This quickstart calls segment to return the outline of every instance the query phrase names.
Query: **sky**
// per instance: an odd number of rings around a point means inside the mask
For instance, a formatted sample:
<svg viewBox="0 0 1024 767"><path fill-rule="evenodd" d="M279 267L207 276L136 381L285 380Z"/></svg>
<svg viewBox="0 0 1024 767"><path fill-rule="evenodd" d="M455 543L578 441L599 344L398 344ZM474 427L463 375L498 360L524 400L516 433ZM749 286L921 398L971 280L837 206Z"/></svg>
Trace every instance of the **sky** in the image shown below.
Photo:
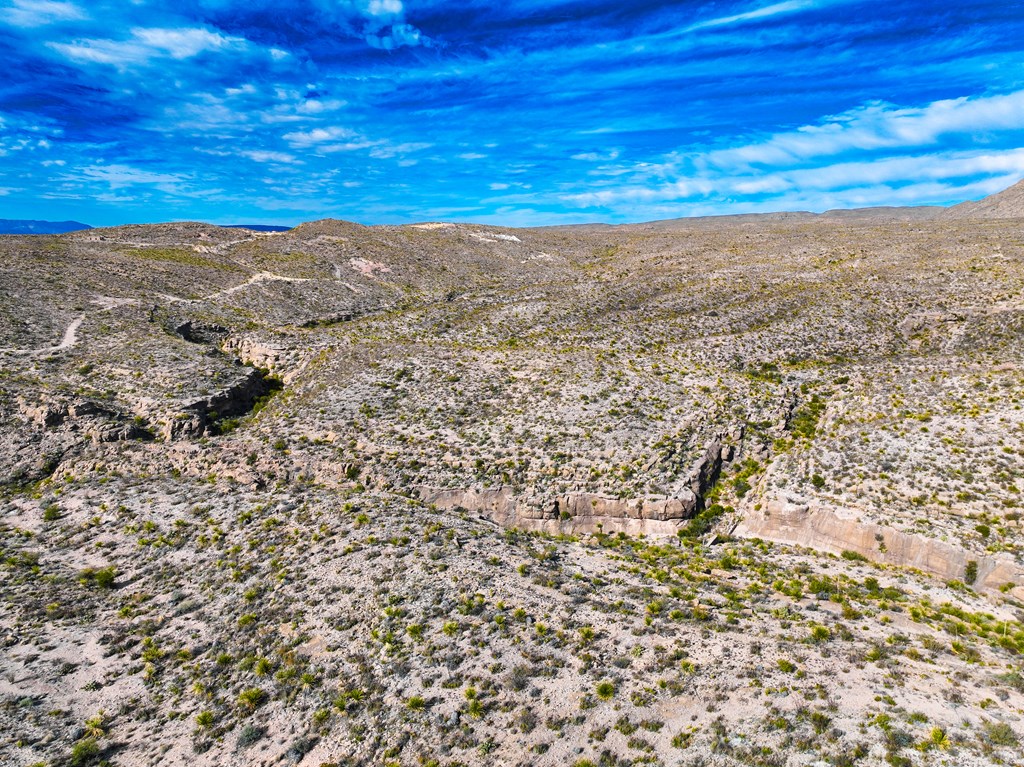
<svg viewBox="0 0 1024 767"><path fill-rule="evenodd" d="M291 225L328 216L370 224L445 220L521 226L592 222L619 223L699 215L891 205L949 204L994 193L1024 177L1024 0L910 2L906 0L723 0L698 2L485 0L0 0L0 218L76 220L95 225L183 220Z"/></svg>

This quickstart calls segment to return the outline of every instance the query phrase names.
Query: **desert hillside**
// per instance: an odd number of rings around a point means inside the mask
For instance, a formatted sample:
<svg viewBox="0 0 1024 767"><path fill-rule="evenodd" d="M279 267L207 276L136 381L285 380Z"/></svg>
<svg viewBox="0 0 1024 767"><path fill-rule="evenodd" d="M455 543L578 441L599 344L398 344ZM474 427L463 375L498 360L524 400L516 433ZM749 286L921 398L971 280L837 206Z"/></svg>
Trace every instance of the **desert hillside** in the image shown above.
<svg viewBox="0 0 1024 767"><path fill-rule="evenodd" d="M932 210L678 220L637 226L522 229L435 223L379 228L328 219L273 233L186 223L95 229L56 236L0 236L0 764L151 765L998 765L1024 761L1024 533L1024 217L1020 187L938 217Z"/></svg>
<svg viewBox="0 0 1024 767"><path fill-rule="evenodd" d="M1007 189L976 202L965 202L948 209L942 213L942 218L1014 218L1018 219L1024 217L1024 181L1020 181Z"/></svg>

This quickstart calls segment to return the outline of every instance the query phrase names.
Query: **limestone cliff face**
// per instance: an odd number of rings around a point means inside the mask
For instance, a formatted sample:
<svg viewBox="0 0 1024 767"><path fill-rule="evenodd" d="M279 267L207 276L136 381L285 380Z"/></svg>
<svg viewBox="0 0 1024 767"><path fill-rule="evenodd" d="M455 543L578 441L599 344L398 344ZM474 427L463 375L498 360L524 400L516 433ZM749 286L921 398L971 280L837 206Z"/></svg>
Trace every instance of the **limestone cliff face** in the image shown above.
<svg viewBox="0 0 1024 767"><path fill-rule="evenodd" d="M1007 583L1024 584L1024 569L1009 555L977 555L950 543L894 529L864 520L859 510L818 505L802 505L780 500L773 500L764 504L760 511L749 509L732 533L738 537L757 538L774 542L798 545L835 554L853 551L874 562L915 568L944 580L965 580L968 562L977 562L977 575L973 587L979 591L992 593ZM1016 585L1013 590L1014 597L1024 598L1024 585Z"/></svg>
<svg viewBox="0 0 1024 767"><path fill-rule="evenodd" d="M481 486L466 488L443 489L423 487L418 490L421 500L444 509L462 509L481 514L503 526L552 534L586 534L599 532L612 533L623 532L631 535L674 536L694 516L704 508L703 497L718 478L724 461L737 457L737 448L732 445L724 446L720 437L711 442L672 495L652 495L625 499L606 494L577 491L551 496L538 496L520 493L509 487L488 488ZM736 440L742 440L742 432L737 432Z"/></svg>
<svg viewBox="0 0 1024 767"><path fill-rule="evenodd" d="M540 499L516 495L510 487L490 488L477 487L442 490L421 487L420 496L423 501L445 509L461 508L481 514L503 526L552 534L607 533L623 532L633 535L674 535L698 510L700 498L689 490L683 491L679 497L650 496L641 498L625 499L594 493L572 492L549 499Z"/></svg>
<svg viewBox="0 0 1024 767"><path fill-rule="evenodd" d="M255 401L269 391L267 381L260 371L250 368L240 367L236 379L220 390L204 397L199 398L181 408L181 412L162 425L160 434L167 441L186 437L197 437L207 433L213 420L219 417L241 415L251 410Z"/></svg>

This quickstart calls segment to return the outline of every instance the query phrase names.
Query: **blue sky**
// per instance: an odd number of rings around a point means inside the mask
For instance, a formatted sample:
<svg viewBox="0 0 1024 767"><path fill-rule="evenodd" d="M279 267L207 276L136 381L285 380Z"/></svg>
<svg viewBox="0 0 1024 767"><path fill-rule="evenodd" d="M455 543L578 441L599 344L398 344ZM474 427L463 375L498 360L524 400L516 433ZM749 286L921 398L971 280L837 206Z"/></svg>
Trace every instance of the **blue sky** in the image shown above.
<svg viewBox="0 0 1024 767"><path fill-rule="evenodd" d="M87 0L0 0L0 54L7 70L0 84L0 218L76 219L96 225L174 220L292 224L325 216L372 223L451 220L513 225L636 221L705 214L908 204L947 204L996 192L1024 176L1024 2L815 0L684 2L338 0Z"/></svg>

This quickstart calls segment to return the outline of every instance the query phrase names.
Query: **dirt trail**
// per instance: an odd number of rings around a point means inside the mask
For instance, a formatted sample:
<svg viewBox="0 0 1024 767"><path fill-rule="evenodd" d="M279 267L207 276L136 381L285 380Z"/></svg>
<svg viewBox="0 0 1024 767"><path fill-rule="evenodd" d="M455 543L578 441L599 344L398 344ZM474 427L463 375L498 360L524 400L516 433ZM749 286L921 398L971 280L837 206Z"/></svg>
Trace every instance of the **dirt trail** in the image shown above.
<svg viewBox="0 0 1024 767"><path fill-rule="evenodd" d="M165 294L157 294L171 303L205 301L232 294L257 283L277 281L292 282L311 282L312 278L298 278L279 275L268 272L258 272L239 284L213 293L198 299L188 299ZM31 356L44 355L62 351L77 345L77 332L89 313L84 311L68 325L60 341L57 345L31 349L24 349L0 347L0 354L7 354ZM122 306L139 304L137 299L119 297L99 296L91 301L99 307L99 311L109 311Z"/></svg>
<svg viewBox="0 0 1024 767"><path fill-rule="evenodd" d="M307 282L314 281L310 278L298 278L278 275L268 272L259 272L252 276L246 281L240 284L212 294L207 296L203 300L208 300L219 296L232 294L249 286L259 282L274 281L297 282Z"/></svg>
<svg viewBox="0 0 1024 767"><path fill-rule="evenodd" d="M31 356L48 354L61 351L69 348L73 346L77 343L77 332L87 314L83 313L77 317L69 324L64 333L61 340L57 345L33 349L21 349L0 347L0 353Z"/></svg>
<svg viewBox="0 0 1024 767"><path fill-rule="evenodd" d="M59 343L55 345L31 349L21 349L0 347L0 353L29 356L39 356L59 352L71 348L77 344L78 340L77 334L80 327L90 312L83 312L69 323L63 334ZM102 296L98 296L91 301L99 307L99 311L109 311L117 307L139 303L136 299Z"/></svg>

